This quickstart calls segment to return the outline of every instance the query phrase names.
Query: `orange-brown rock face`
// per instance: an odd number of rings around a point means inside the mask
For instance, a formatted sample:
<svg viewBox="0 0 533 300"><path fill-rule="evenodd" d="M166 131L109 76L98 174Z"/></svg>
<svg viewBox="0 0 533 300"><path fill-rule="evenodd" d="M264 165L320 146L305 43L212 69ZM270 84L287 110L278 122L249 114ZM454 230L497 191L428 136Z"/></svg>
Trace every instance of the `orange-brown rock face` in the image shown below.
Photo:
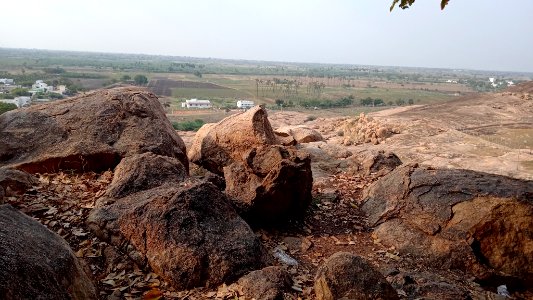
<svg viewBox="0 0 533 300"><path fill-rule="evenodd" d="M183 142L173 129L156 97L152 94L140 89L118 88L109 90L102 90L84 95L43 105L39 105L6 113L0 116L0 135L2 139L0 146L0 165L8 165L32 173L54 172L60 170L91 171L100 171L114 168L122 157L132 154L149 152L178 159L188 171L188 163Z"/></svg>

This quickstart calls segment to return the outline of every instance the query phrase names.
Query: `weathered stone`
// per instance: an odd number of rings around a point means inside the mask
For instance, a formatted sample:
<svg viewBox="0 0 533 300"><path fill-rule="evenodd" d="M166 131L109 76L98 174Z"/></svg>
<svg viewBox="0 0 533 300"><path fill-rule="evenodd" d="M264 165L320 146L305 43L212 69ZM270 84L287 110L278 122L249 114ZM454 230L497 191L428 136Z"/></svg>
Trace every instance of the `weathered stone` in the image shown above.
<svg viewBox="0 0 533 300"><path fill-rule="evenodd" d="M133 154L149 152L178 159L188 171L188 162L185 151L185 145L168 120L156 96L141 89L126 88L106 89L76 97L47 104L32 106L26 109L11 111L0 116L0 135L2 139L0 146L0 164L7 165L32 173L55 172L59 170L98 171L113 169L123 157Z"/></svg>
<svg viewBox="0 0 533 300"><path fill-rule="evenodd" d="M389 173L397 167L401 165L402 161L392 152L380 151L376 153L372 153L368 156L362 161L362 168L365 172L365 175L375 174L377 176L383 176Z"/></svg>
<svg viewBox="0 0 533 300"><path fill-rule="evenodd" d="M226 118L216 124L207 124L200 128L188 153L190 161L200 165L212 172L221 175L223 174L223 167L228 166L236 160L238 161L242 160L242 155L247 152L252 148L261 146L279 144L268 120L266 109L257 106L241 114L233 115Z"/></svg>
<svg viewBox="0 0 533 300"><path fill-rule="evenodd" d="M295 143L308 143L312 142L323 141L322 135L317 131L313 129L303 126L286 126L277 129L274 131L275 135L282 139L286 143L292 139L288 138L291 136Z"/></svg>
<svg viewBox="0 0 533 300"><path fill-rule="evenodd" d="M374 233L385 245L394 246L401 252L427 258L433 265L467 270L479 277L487 276L487 268L492 268L505 274L519 277L530 281L533 277L533 182L520 180L501 176L465 170L430 169L413 165L406 165L398 168L373 184L365 193L365 201L362 208L368 215L370 226L377 226Z"/></svg>
<svg viewBox="0 0 533 300"><path fill-rule="evenodd" d="M244 296L248 299L275 300L284 300L284 292L290 290L292 284L292 280L289 274L282 267L272 266L259 270L253 271L242 277L238 281L234 286L234 288L240 290Z"/></svg>
<svg viewBox="0 0 533 300"><path fill-rule="evenodd" d="M136 192L153 188L171 182L177 183L185 179L187 175L187 171L181 162L176 159L171 157L158 155L151 153L144 153L142 154L137 154L124 158L115 169L113 180L106 192L108 196L115 198L120 198Z"/></svg>
<svg viewBox="0 0 533 300"><path fill-rule="evenodd" d="M4 204L4 198L5 194L4 190L2 186L0 186L0 205Z"/></svg>
<svg viewBox="0 0 533 300"><path fill-rule="evenodd" d="M338 252L329 257L318 270L315 280L315 292L317 300L353 299L354 300L362 299L366 300L375 299L399 299L395 290L375 268L368 262L362 258L353 254L344 252Z"/></svg>
<svg viewBox="0 0 533 300"><path fill-rule="evenodd" d="M153 270L177 289L186 289L205 285L214 286L236 279L247 272L265 266L267 257L262 245L248 225L235 211L223 194L212 183L191 179L178 183L171 183L152 189L141 192L116 200L113 204L94 209L90 214L88 220L89 227L101 238L109 241L117 247L129 243L128 255L141 265L149 264Z"/></svg>
<svg viewBox="0 0 533 300"><path fill-rule="evenodd" d="M37 183L37 179L31 175L23 171L6 168L0 168L0 187L3 187L6 195L19 194L23 194L29 189Z"/></svg>
<svg viewBox="0 0 533 300"><path fill-rule="evenodd" d="M224 175L226 182L226 193L233 202L238 211L251 223L267 223L271 224L285 219L292 216L302 215L306 208L311 203L312 175L309 156L290 148L275 145L249 150L244 163L236 162L224 168Z"/></svg>
<svg viewBox="0 0 533 300"><path fill-rule="evenodd" d="M95 289L91 281L84 272L77 259L67 243L60 237L33 219L21 213L9 205L0 205L0 299L97 299Z"/></svg>
<svg viewBox="0 0 533 300"><path fill-rule="evenodd" d="M216 124L210 124L204 125L197 134L189 155L191 161L199 164L206 169L217 174L223 174L226 182L226 187L225 191L238 210L247 220L259 223L266 221L271 222L302 214L311 201L312 175L309 156L293 148L279 145L268 120L266 110L258 106L242 114L231 116Z"/></svg>

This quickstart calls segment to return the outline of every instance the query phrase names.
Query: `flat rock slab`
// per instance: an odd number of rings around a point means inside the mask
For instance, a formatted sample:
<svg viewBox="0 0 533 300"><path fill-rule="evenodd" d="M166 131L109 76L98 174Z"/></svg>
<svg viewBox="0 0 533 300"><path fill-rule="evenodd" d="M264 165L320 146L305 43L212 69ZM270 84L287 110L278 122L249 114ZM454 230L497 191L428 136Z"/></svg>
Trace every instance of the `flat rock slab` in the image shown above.
<svg viewBox="0 0 533 300"><path fill-rule="evenodd" d="M0 206L0 299L97 299L95 289L91 281L84 272L73 252L65 240L36 221L6 204Z"/></svg>
<svg viewBox="0 0 533 300"><path fill-rule="evenodd" d="M179 290L202 286L214 286L237 279L247 272L264 267L268 259L264 248L246 222L237 214L224 195L212 183L189 179L178 184L167 184L160 187L136 193L123 198L108 201L109 205L94 209L90 214L88 220L89 227L100 237L119 247L123 246L128 255L141 265L149 264L153 270Z"/></svg>

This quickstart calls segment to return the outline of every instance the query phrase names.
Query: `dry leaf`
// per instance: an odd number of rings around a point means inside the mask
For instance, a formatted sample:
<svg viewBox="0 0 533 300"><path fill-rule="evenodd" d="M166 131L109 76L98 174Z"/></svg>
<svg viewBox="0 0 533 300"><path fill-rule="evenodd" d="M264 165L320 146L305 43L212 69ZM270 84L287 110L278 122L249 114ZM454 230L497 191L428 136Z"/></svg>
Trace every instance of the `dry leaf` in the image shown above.
<svg viewBox="0 0 533 300"><path fill-rule="evenodd" d="M144 300L156 300L160 299L163 295L163 294L159 289L155 288L146 293L143 297Z"/></svg>

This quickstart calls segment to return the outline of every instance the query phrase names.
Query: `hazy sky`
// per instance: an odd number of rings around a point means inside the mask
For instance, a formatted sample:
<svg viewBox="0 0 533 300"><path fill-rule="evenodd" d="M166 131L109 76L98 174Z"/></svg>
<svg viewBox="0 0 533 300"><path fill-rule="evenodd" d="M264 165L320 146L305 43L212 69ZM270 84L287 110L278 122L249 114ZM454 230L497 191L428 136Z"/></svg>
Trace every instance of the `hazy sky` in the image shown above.
<svg viewBox="0 0 533 300"><path fill-rule="evenodd" d="M7 0L1 2L0 33L0 47L49 49L152 54L261 60L360 64L483 69L484 70L533 71L533 0L451 0L449 6L442 12L439 6L440 0L418 0L411 9L389 12L390 0L157 0Z"/></svg>

